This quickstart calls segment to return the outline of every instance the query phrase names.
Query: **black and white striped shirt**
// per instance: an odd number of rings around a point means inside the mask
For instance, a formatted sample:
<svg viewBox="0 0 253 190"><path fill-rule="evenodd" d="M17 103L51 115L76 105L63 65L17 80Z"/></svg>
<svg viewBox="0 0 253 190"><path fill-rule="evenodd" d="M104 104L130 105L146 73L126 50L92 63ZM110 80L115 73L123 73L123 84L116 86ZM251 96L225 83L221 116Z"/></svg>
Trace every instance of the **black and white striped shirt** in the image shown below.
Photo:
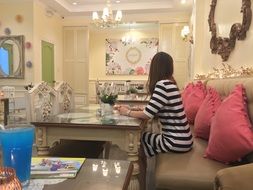
<svg viewBox="0 0 253 190"><path fill-rule="evenodd" d="M148 132L145 132L142 137L142 141L144 145L144 149L147 156L152 156L157 154L161 152L166 152L170 151L175 152L185 152L189 151L192 147L193 141L192 136L188 122L185 114L184 109L182 102L181 95L177 87L172 81L168 80L162 80L157 82L154 91L148 104L143 111L148 117L152 118L157 115L162 126L162 130L161 134L157 134Z"/></svg>

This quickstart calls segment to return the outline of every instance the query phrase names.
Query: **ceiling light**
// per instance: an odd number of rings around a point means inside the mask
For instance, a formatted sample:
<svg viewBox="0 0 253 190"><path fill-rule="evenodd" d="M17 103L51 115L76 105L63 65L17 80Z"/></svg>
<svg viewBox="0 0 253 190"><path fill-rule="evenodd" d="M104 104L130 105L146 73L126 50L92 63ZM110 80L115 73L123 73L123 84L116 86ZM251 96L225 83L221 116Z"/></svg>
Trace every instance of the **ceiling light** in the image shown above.
<svg viewBox="0 0 253 190"><path fill-rule="evenodd" d="M115 17L113 16L113 12L111 8L111 5L110 0L107 0L107 2L106 6L103 10L102 16L100 18L96 11L92 13L92 17L93 23L96 27L103 28L107 28L114 27L119 26L117 25L121 23L122 16L122 12L121 10L117 10Z"/></svg>
<svg viewBox="0 0 253 190"><path fill-rule="evenodd" d="M186 2L186 0L181 0L181 4L185 4Z"/></svg>
<svg viewBox="0 0 253 190"><path fill-rule="evenodd" d="M76 5L77 5L77 2L74 2L71 4Z"/></svg>

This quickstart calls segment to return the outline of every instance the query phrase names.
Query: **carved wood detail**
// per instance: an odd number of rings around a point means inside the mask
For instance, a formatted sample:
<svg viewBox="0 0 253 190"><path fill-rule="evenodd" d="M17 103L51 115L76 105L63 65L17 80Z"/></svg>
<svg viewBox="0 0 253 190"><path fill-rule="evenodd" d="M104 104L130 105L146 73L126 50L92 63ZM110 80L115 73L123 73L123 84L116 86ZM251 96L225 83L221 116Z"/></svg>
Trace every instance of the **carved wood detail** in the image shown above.
<svg viewBox="0 0 253 190"><path fill-rule="evenodd" d="M251 1L252 0L242 0L241 14L242 13L243 14L242 23L234 23L231 27L229 37L222 37L218 36L217 31L217 27L214 19L215 15L215 9L217 2L217 0L212 0L212 2L210 6L211 7L209 15L208 24L209 22L209 29L211 33L212 37L211 36L210 44L211 52L214 54L219 54L222 58L223 61L227 61L236 44L236 40L244 40L246 37L246 33L248 30L250 26L252 18Z"/></svg>

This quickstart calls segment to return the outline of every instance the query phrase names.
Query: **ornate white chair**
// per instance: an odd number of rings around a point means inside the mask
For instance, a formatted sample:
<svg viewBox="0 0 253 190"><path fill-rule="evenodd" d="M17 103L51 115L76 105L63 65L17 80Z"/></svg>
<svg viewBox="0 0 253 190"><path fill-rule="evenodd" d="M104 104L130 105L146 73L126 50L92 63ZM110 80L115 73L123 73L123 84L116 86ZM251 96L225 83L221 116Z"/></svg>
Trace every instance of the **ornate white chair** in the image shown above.
<svg viewBox="0 0 253 190"><path fill-rule="evenodd" d="M74 101L74 94L73 90L67 82L60 81L62 82L57 83L54 88L56 90L57 94L58 112L59 113L68 113L74 110L75 106Z"/></svg>
<svg viewBox="0 0 253 190"><path fill-rule="evenodd" d="M56 114L58 110L57 97L57 93L55 89L50 86L45 82L41 82L28 91L26 95L27 118L28 121L47 121L50 117L51 116Z"/></svg>

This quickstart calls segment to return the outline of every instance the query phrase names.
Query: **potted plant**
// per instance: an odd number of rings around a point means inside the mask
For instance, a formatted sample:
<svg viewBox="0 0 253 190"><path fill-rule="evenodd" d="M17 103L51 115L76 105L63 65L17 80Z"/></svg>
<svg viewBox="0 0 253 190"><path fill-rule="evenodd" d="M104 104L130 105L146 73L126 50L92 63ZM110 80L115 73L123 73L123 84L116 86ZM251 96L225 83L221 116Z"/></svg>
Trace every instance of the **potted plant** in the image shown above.
<svg viewBox="0 0 253 190"><path fill-rule="evenodd" d="M132 87L130 87L129 90L128 89L126 93L129 94L136 94L138 92L136 88Z"/></svg>
<svg viewBox="0 0 253 190"><path fill-rule="evenodd" d="M100 101L101 109L101 115L111 114L113 110L113 105L116 103L118 95L117 91L114 84L113 83L111 84L104 84L104 85L99 87L98 92L98 96Z"/></svg>
<svg viewBox="0 0 253 190"><path fill-rule="evenodd" d="M136 99L136 96L138 92L136 88L132 87L130 87L129 90L127 90L126 94L131 96L129 97L132 99Z"/></svg>
<svg viewBox="0 0 253 190"><path fill-rule="evenodd" d="M100 99L102 103L106 103L111 105L112 107L114 105L116 101L118 96L117 95L109 94L102 94L101 96L100 94Z"/></svg>

